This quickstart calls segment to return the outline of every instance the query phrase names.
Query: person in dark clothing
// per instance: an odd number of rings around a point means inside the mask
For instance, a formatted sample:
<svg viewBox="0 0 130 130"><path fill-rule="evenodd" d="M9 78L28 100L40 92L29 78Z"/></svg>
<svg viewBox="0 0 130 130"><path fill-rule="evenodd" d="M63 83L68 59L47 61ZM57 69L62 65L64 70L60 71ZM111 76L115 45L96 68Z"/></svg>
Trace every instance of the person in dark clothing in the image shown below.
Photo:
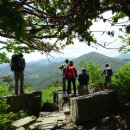
<svg viewBox="0 0 130 130"><path fill-rule="evenodd" d="M86 68L82 68L82 72L83 73L79 74L78 79L79 82L78 91L79 96L88 94L89 93L88 88L89 76L86 72Z"/></svg>
<svg viewBox="0 0 130 130"><path fill-rule="evenodd" d="M19 53L21 54L15 55L17 56L17 60L16 58L17 61L15 61L11 60L11 65L13 69L12 71L14 71L15 86L15 93L17 96L18 92L18 88L20 87L20 94L23 94L24 92L24 88L23 90L24 84L24 74L25 64L25 60L23 56L23 54ZM19 84L20 81L20 86Z"/></svg>
<svg viewBox="0 0 130 130"><path fill-rule="evenodd" d="M107 67L103 70L102 76L103 75L105 80L104 84L106 89L107 87L108 89L108 86L111 82L111 78L113 74L113 72L111 68L110 69L109 64L104 65Z"/></svg>
<svg viewBox="0 0 130 130"><path fill-rule="evenodd" d="M70 60L66 59L64 64L63 64L58 68L61 69L62 77L62 81L63 89L63 93L67 92L66 91L66 82L65 71L68 65L69 61Z"/></svg>
<svg viewBox="0 0 130 130"><path fill-rule="evenodd" d="M65 76L67 79L68 84L67 89L67 93L68 95L71 94L71 82L73 85L74 96L76 96L76 83L77 71L74 65L73 66L73 61L70 61L68 66L65 71Z"/></svg>

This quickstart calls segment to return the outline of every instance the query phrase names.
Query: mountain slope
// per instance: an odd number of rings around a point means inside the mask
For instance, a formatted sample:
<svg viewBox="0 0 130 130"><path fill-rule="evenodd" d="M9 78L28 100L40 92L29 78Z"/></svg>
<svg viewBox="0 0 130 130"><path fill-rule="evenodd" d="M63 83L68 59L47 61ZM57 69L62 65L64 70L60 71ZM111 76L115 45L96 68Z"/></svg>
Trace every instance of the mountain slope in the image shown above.
<svg viewBox="0 0 130 130"><path fill-rule="evenodd" d="M57 63L53 62L49 63L51 62L46 63L44 60L44 63L40 61L31 62L27 63L25 70L25 84L28 84L32 86L33 88L34 89L39 90L43 88L47 88L49 83L56 80L61 80L62 78L61 73L59 69L59 66L64 63L64 59L61 63L60 61L58 62L57 60ZM74 59L73 60L76 67L78 71L78 73L81 72L81 67L80 69L79 62L81 61L86 62L84 63L91 61L101 65L103 69L106 63L110 64L110 65L114 72L115 71L124 64L125 64L128 62L123 60L115 58L111 58L107 56L98 53L92 52L87 54L86 54ZM9 65L5 64L7 65L0 65L0 71L1 69L0 77L7 75L12 75L13 77L13 72L10 71L10 69Z"/></svg>
<svg viewBox="0 0 130 130"><path fill-rule="evenodd" d="M76 66L78 66L79 62L81 61L86 62L90 62L90 61L101 65L102 68L106 67L105 66L105 64L109 64L114 71L115 71L124 64L125 64L128 62L117 58L112 58L99 53L93 52L90 53L86 54L79 57L75 59L74 60Z"/></svg>

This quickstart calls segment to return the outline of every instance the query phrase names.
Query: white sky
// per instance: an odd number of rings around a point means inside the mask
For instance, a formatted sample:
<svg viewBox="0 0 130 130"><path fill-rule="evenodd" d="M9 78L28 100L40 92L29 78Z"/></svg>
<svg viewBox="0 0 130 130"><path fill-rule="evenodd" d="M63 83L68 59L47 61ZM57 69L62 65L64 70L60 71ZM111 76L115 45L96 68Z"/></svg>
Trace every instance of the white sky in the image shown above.
<svg viewBox="0 0 130 130"><path fill-rule="evenodd" d="M111 49L105 49L101 47L96 47L98 48L92 47L87 46L87 44L79 42L77 41L79 40L74 40L75 45L70 45L65 47L64 50L60 51L63 53L54 53L54 52L50 54L52 56L49 56L49 57L53 56L54 57L66 57L71 58L71 57L75 58L93 51L96 52L112 57L116 57L116 56L120 55L117 50ZM118 31L120 30L116 27L111 27L109 23L108 22L104 22L106 23L100 21L100 22L93 23L95 24L92 26L90 30L93 31L106 31L104 30L108 31L117 30L114 32L116 32L114 37L111 37L106 34L102 35L102 33L100 32L95 32L94 34L97 39L98 43L111 42L115 40L121 32ZM37 52L29 54L24 54L25 60L27 61L31 61L47 58L47 57L44 53L43 56L41 53ZM108 47L112 48L119 47L120 43L119 38L117 41L109 45ZM105 12L103 16L106 18L110 18L111 16L111 12L107 12L106 14ZM11 54L8 56L11 57Z"/></svg>

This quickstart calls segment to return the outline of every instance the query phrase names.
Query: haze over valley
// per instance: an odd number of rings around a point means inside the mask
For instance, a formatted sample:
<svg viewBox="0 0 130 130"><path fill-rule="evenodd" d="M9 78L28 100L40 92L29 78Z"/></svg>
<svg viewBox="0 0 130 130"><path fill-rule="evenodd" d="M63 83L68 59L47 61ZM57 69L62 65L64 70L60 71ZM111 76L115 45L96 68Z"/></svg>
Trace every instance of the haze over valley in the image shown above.
<svg viewBox="0 0 130 130"><path fill-rule="evenodd" d="M54 58L49 60L47 59L35 61L29 62L26 63L25 74L25 84L26 84L30 85L33 89L38 90L45 88L47 88L49 84L53 81L60 80L62 79L61 75L61 71L59 68L60 65L64 63L64 60L67 58L63 58L59 57L60 58ZM123 55L118 56L118 58L114 58L109 57L102 54L100 54L95 52L91 52L89 53L76 58L72 59L74 61L74 65L75 65L78 71L78 75L81 71L81 67L80 69L79 62L81 61L85 62L89 62L91 61L101 65L102 68L104 68L104 66L106 63L110 64L110 65L114 72L120 67L128 62L130 55L127 55L127 59L125 55L122 56ZM10 68L9 64L3 64L1 65L0 66L0 70L1 72L0 77L11 75L13 79L13 73L10 69ZM120 58L121 56L121 59L118 59ZM126 59L128 60L123 60ZM124 58L122 57L124 56Z"/></svg>

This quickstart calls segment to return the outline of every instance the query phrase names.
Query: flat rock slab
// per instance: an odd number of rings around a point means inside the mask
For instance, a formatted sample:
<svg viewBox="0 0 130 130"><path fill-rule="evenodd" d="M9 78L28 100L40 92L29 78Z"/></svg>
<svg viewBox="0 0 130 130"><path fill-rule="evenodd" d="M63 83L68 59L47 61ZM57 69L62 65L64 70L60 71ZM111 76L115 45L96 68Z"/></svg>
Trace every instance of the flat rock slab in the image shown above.
<svg viewBox="0 0 130 130"><path fill-rule="evenodd" d="M16 121L11 125L15 128L17 128L28 125L34 122L35 122L36 118L35 120L34 118L29 116L30 117L26 117L22 119Z"/></svg>

